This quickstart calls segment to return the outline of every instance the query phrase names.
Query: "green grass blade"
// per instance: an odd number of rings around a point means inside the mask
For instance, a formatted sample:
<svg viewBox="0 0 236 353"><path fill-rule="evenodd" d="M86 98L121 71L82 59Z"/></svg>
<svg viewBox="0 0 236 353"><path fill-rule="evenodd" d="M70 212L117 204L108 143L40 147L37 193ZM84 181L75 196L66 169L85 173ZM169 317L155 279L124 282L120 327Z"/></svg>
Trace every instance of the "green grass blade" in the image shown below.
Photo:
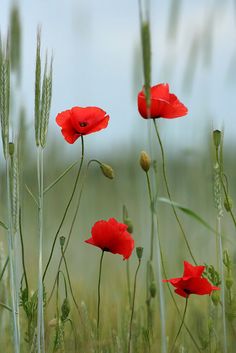
<svg viewBox="0 0 236 353"><path fill-rule="evenodd" d="M60 174L51 184L44 189L44 194L45 194L50 190L65 176L78 162L79 161L77 161L73 163Z"/></svg>

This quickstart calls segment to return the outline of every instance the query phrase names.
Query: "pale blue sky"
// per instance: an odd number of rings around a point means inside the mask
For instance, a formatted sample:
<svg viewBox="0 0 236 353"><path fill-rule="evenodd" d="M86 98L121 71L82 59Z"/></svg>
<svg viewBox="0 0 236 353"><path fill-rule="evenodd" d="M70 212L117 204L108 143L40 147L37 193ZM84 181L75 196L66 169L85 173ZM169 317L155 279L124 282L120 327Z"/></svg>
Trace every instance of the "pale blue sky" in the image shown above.
<svg viewBox="0 0 236 353"><path fill-rule="evenodd" d="M139 20L136 0L121 0L117 1L105 0L40 0L35 1L21 0L20 7L23 26L23 87L21 97L26 102L29 118L33 119L33 102L35 42L37 24L42 25L42 37L43 49L52 50L54 55L54 76L51 120L49 135L61 140L58 129L53 120L57 113L76 105L82 106L95 105L102 107L111 117L109 128L100 133L87 137L91 150L102 154L121 147L128 148L135 142L140 143L140 150L147 144L148 130L148 123L139 117L137 112L135 94L142 85L139 51ZM178 24L178 31L174 40L168 39L167 34L169 19L170 0L162 1L152 0L151 19L152 23L153 65L153 84L160 82L169 82L171 90L189 107L189 114L186 118L161 121L163 140L172 150L181 152L185 148L197 149L209 131L209 127L219 128L224 124L226 140L233 142L236 131L235 101L236 41L236 20L234 0L219 1L205 0L194 1L181 0L181 13ZM192 60L196 60L196 71L194 75L194 85L192 90L182 84L187 65L189 52L194 40L202 48L197 55L193 55ZM0 24L2 31L6 31L10 0L0 0ZM208 66L203 63L209 48L208 36L212 37L212 58ZM67 152L78 147L72 147L61 141ZM139 79L134 82L134 68L139 71Z"/></svg>

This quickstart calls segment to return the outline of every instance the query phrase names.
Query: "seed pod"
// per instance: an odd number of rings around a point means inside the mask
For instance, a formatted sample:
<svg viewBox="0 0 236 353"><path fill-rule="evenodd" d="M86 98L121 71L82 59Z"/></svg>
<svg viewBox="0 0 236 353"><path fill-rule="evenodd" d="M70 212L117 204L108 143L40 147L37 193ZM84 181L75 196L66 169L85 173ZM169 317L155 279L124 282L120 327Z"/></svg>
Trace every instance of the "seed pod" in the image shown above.
<svg viewBox="0 0 236 353"><path fill-rule="evenodd" d="M214 130L213 133L213 139L215 147L218 148L220 146L221 142L221 131L219 130Z"/></svg>
<svg viewBox="0 0 236 353"><path fill-rule="evenodd" d="M132 234L133 232L133 226L132 222L130 218L128 218L123 222L128 226L127 231Z"/></svg>
<svg viewBox="0 0 236 353"><path fill-rule="evenodd" d="M60 238L60 246L63 247L65 243L65 238L66 237L62 236Z"/></svg>
<svg viewBox="0 0 236 353"><path fill-rule="evenodd" d="M140 158L140 165L142 169L146 172L150 169L151 164L151 160L149 156L146 151L141 151Z"/></svg>
<svg viewBox="0 0 236 353"><path fill-rule="evenodd" d="M114 176L114 171L112 167L111 166L104 163L101 163L100 167L102 172L104 176L110 179L113 179L115 175Z"/></svg>
<svg viewBox="0 0 236 353"><path fill-rule="evenodd" d="M136 253L139 260L141 260L143 253L143 247L136 247Z"/></svg>

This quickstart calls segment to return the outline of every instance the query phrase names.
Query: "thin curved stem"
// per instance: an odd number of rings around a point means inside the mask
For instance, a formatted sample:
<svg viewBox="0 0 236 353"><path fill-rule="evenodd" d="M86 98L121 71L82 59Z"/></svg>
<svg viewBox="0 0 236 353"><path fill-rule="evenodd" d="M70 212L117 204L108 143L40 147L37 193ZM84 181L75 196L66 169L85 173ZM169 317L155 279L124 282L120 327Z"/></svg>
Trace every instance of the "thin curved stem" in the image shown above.
<svg viewBox="0 0 236 353"><path fill-rule="evenodd" d="M43 277L43 281L44 281L48 268L52 259L52 258L57 240L61 229L67 214L73 198L76 190L80 175L83 163L84 157L84 143L83 136L81 136L81 150L82 148L81 155L81 159L78 172L74 185L70 198L67 204L66 208L59 226L54 238L50 254L44 272Z"/></svg>
<svg viewBox="0 0 236 353"><path fill-rule="evenodd" d="M130 319L129 330L128 350L128 353L130 353L131 349L132 330L132 325L134 313L135 301L136 293L137 281L137 277L138 273L141 263L141 259L139 259L138 265L135 273L134 282L133 296L132 305L131 315Z"/></svg>
<svg viewBox="0 0 236 353"><path fill-rule="evenodd" d="M65 254L69 244L74 226L76 220L80 205L82 195L85 184L86 179L89 167L92 162L97 162L97 160L90 160L87 165L87 166L84 179L82 184L78 199L71 225L64 249L64 254ZM49 303L53 295L53 293L55 289L56 281L56 277L53 284L53 285L47 304ZM57 272L59 271L63 260L62 255L59 261Z"/></svg>
<svg viewBox="0 0 236 353"><path fill-rule="evenodd" d="M159 143L161 151L162 159L162 166L164 181L167 193L170 200L171 202L172 200L172 199L168 183L167 179L166 166L165 159L165 155L163 146L159 132L157 126L155 118L154 120L153 118L155 130ZM184 230L180 220L177 213L174 205L172 203L171 206L177 222L184 238L184 239L190 255L195 265L197 265L197 263L193 254L191 248Z"/></svg>
<svg viewBox="0 0 236 353"><path fill-rule="evenodd" d="M74 295L72 286L69 272L67 263L66 258L65 256L63 247L61 245L61 251L62 257L64 261L67 277L69 285L69 287L73 301L75 305L80 316L81 318L81 315L78 304L77 303Z"/></svg>
<svg viewBox="0 0 236 353"><path fill-rule="evenodd" d="M171 348L170 353L172 353L174 349L176 342L180 334L182 328L184 324L184 321L186 316L188 301L188 297L187 297L185 302L185 306L183 316L181 323L181 324L175 338Z"/></svg>

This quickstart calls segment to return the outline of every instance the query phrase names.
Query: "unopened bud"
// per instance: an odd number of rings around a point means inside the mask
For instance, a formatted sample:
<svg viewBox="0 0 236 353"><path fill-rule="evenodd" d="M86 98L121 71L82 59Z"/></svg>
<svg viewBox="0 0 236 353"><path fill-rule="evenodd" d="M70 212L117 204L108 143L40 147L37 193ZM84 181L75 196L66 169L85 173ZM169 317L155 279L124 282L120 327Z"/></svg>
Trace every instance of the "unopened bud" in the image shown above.
<svg viewBox="0 0 236 353"><path fill-rule="evenodd" d="M14 151L15 147L14 149L14 143L10 142L8 146L9 146L9 155L12 156L14 155Z"/></svg>
<svg viewBox="0 0 236 353"><path fill-rule="evenodd" d="M128 218L124 220L124 222L127 226L128 227L127 230L129 233L133 233L133 224L130 218Z"/></svg>
<svg viewBox="0 0 236 353"><path fill-rule="evenodd" d="M154 281L150 284L150 289L149 287L151 296L153 299L156 295L156 285Z"/></svg>
<svg viewBox="0 0 236 353"><path fill-rule="evenodd" d="M143 253L143 247L136 247L136 253L139 260L141 260Z"/></svg>
<svg viewBox="0 0 236 353"><path fill-rule="evenodd" d="M233 285L233 281L234 282L232 277L227 277L225 281L225 282L226 287L229 291Z"/></svg>
<svg viewBox="0 0 236 353"><path fill-rule="evenodd" d="M48 324L49 327L56 327L57 325L58 320L55 318L54 318L50 320Z"/></svg>
<svg viewBox="0 0 236 353"><path fill-rule="evenodd" d="M65 243L65 238L66 237L62 236L60 238L60 246L63 247Z"/></svg>
<svg viewBox="0 0 236 353"><path fill-rule="evenodd" d="M215 147L218 148L220 146L221 140L221 131L219 130L214 130L213 133L213 139Z"/></svg>
<svg viewBox="0 0 236 353"><path fill-rule="evenodd" d="M102 172L104 176L110 179L113 179L115 175L114 176L114 171L112 167L106 164L102 163L101 163L100 167Z"/></svg>
<svg viewBox="0 0 236 353"><path fill-rule="evenodd" d="M65 298L61 307L61 313L62 311L61 320L64 321L67 319L67 318L70 312L70 306L69 302L67 298Z"/></svg>
<svg viewBox="0 0 236 353"><path fill-rule="evenodd" d="M218 291L213 291L211 297L213 303L216 307L220 302L220 295Z"/></svg>
<svg viewBox="0 0 236 353"><path fill-rule="evenodd" d="M140 158L140 165L142 169L146 172L150 169L151 164L151 160L149 156L146 151L141 151Z"/></svg>
<svg viewBox="0 0 236 353"><path fill-rule="evenodd" d="M229 197L227 197L224 201L224 206L226 211L229 212L231 211L233 206L233 202L231 198Z"/></svg>

